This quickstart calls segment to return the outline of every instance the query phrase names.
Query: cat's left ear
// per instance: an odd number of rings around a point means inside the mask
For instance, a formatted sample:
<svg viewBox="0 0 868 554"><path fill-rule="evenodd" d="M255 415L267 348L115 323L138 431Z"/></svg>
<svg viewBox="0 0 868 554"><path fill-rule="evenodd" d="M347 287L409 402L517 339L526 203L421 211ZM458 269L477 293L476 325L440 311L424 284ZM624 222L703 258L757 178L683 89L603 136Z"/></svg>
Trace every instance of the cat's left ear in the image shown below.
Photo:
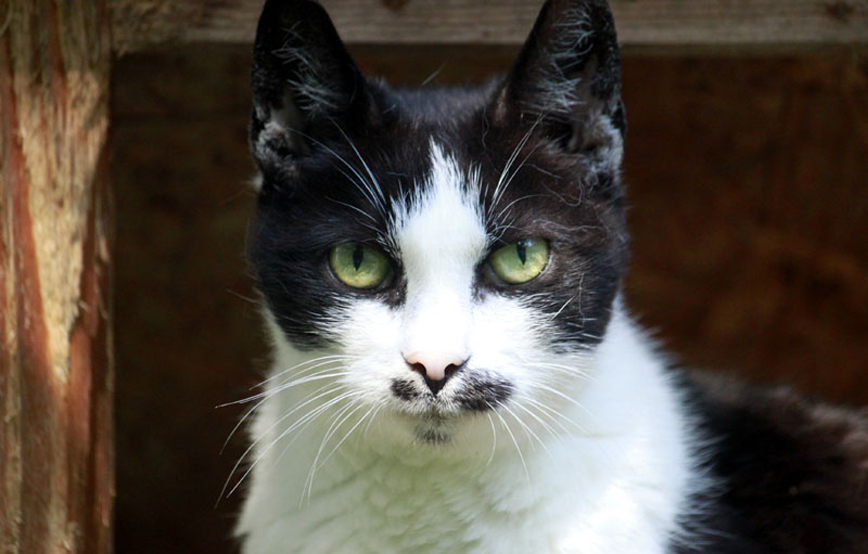
<svg viewBox="0 0 868 554"><path fill-rule="evenodd" d="M490 112L497 123L530 127L552 140L567 153L587 156L595 166L606 165L615 172L621 161L623 138L626 128L624 109L620 95L620 54L612 14L605 0L548 0L544 5L514 67L495 97Z"/></svg>
<svg viewBox="0 0 868 554"><path fill-rule="evenodd" d="M372 121L374 105L365 79L351 58L324 8L315 0L267 0L259 20L254 47L252 78L254 107L250 127L251 148L256 161L262 171L292 169L297 162L337 133L354 134Z"/></svg>

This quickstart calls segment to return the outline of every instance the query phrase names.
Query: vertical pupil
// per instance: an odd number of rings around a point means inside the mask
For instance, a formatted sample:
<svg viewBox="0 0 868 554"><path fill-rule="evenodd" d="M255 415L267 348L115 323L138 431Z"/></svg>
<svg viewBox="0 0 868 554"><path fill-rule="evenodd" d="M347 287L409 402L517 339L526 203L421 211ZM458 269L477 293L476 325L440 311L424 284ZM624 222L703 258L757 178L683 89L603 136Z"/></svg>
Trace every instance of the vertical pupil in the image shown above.
<svg viewBox="0 0 868 554"><path fill-rule="evenodd" d="M352 259L355 270L358 271L362 263L364 256L364 251L362 245L356 245L356 246L353 252Z"/></svg>
<svg viewBox="0 0 868 554"><path fill-rule="evenodd" d="M516 243L516 249L518 257L522 264L522 265L526 265L526 244L523 240Z"/></svg>

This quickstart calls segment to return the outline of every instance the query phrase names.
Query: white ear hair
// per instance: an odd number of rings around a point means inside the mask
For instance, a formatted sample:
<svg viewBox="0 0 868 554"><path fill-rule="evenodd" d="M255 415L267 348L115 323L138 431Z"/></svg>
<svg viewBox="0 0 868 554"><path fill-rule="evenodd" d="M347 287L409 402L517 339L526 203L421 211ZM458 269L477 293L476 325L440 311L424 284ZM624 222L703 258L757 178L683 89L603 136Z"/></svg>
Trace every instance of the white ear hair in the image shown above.
<svg viewBox="0 0 868 554"><path fill-rule="evenodd" d="M540 54L536 86L536 94L526 108L536 113L573 113L589 101L587 91L580 95L581 86L590 89L590 84L596 64L592 64L591 70L568 75L563 69L576 64L577 59L590 54L593 45L592 41L594 33L593 22L584 10L573 8L565 12L562 16L563 22L557 25L557 31Z"/></svg>
<svg viewBox="0 0 868 554"><path fill-rule="evenodd" d="M261 173L257 172L258 173L247 180L248 185L252 187L255 192L259 192L262 188L263 182L263 177Z"/></svg>
<svg viewBox="0 0 868 554"><path fill-rule="evenodd" d="M289 29L286 45L274 52L275 56L279 58L286 64L293 64L299 69L286 78L286 86L293 91L293 95L288 95L285 101L294 102L296 109L309 113L308 117L339 111L343 108L347 100L347 93L342 88L343 83L334 78L335 68L329 58L329 52L318 45L305 44L305 38ZM300 46L292 46L294 40Z"/></svg>

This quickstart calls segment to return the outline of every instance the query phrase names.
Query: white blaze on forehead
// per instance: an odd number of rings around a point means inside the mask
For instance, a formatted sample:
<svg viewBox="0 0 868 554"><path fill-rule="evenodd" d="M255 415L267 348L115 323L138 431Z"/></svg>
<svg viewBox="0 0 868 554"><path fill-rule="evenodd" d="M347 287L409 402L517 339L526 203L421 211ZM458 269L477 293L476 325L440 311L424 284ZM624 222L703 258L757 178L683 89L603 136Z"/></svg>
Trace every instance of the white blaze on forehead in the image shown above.
<svg viewBox="0 0 868 554"><path fill-rule="evenodd" d="M478 203L479 173L464 174L454 159L431 141L431 172L420 187L411 204L396 216L395 239L400 251L407 281L407 294L404 316L402 351L406 357L440 360L462 360L467 358L467 334L470 326L472 291L475 268L484 253L487 239Z"/></svg>

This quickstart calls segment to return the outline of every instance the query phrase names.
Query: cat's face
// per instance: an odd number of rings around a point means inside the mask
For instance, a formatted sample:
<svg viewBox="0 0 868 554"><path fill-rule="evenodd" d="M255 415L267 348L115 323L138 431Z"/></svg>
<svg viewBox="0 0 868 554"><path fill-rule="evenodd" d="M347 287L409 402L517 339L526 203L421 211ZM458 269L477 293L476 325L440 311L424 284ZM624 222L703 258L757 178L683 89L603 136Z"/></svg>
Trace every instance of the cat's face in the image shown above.
<svg viewBox="0 0 868 554"><path fill-rule="evenodd" d="M555 414L591 376L594 348L603 337L625 262L624 216L618 175L623 131L623 114L618 95L618 58L610 14L602 2L566 2L547 4L511 75L476 89L396 90L364 79L352 63L324 12L317 4L269 2L259 23L254 74L256 104L250 139L263 176L251 252L258 281L283 349L335 356L325 376L359 403L361 411L401 421L418 441L445 444L466 425L479 424L479 415L535 421L547 429L561 424Z"/></svg>

